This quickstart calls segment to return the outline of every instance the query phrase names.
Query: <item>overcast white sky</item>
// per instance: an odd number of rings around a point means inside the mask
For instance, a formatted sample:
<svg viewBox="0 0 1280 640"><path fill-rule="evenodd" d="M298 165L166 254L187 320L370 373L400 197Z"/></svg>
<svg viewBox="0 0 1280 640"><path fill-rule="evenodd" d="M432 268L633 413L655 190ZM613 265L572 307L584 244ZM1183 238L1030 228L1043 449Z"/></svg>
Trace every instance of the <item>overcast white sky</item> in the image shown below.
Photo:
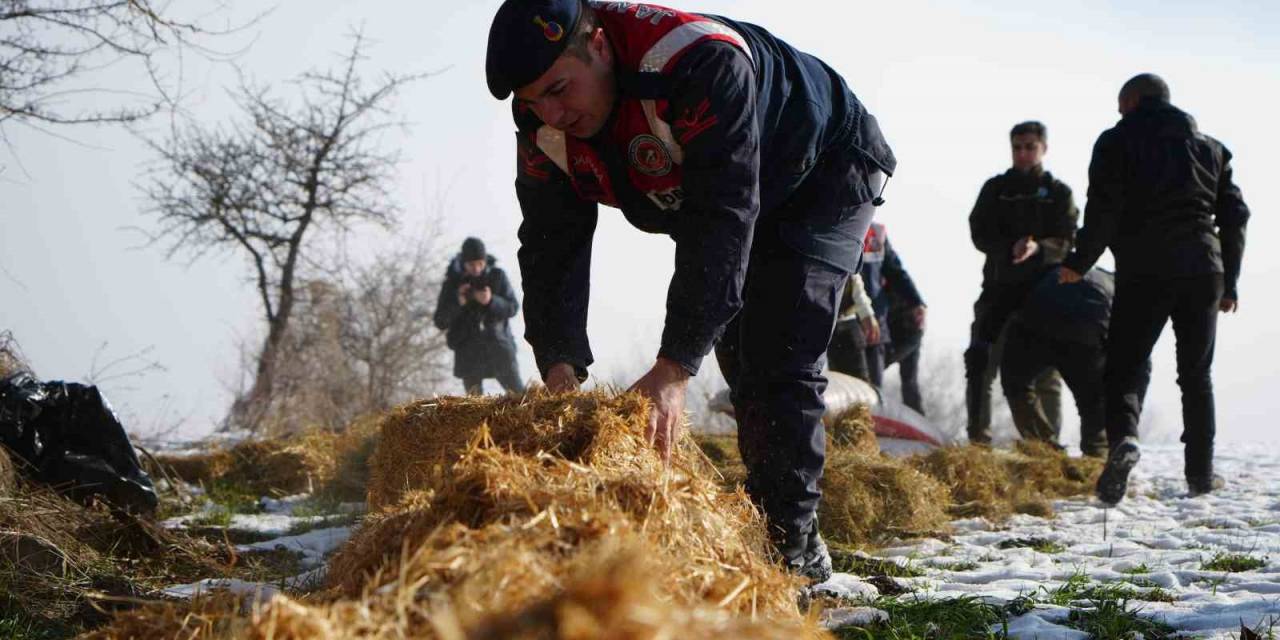
<svg viewBox="0 0 1280 640"><path fill-rule="evenodd" d="M1273 105L1280 96L1280 4L1237 0L1210 4L1189 1L1065 2L802 2L697 0L675 6L756 22L835 67L879 120L901 163L879 214L930 305L927 367L964 349L982 261L968 239L967 216L982 181L1008 167L1007 129L1017 121L1038 118L1050 127L1049 169L1073 188L1083 208L1089 152L1098 133L1115 123L1115 94L1123 80L1140 71L1155 71L1169 80L1175 101L1236 153L1236 178L1254 212L1241 286L1241 313L1221 322L1215 374L1221 440L1275 440L1276 384L1280 379L1280 305L1271 282L1280 276L1274 211L1280 200L1272 154L1280 147ZM138 431L183 417L187 433L205 432L224 411L237 366L236 341L256 336L258 311L244 263L235 255L214 256L190 265L167 261L126 228L150 226L134 183L149 155L138 139L110 127L60 130L76 143L10 125L8 153L0 156L0 328L11 328L43 377L76 379L84 374L102 342L108 358L147 349L168 371L105 387ZM445 71L404 91L395 106L413 127L389 140L405 157L394 191L410 231L421 224L438 193L447 194L444 239L453 247L467 235L481 235L517 281L515 230L520 218L512 186L515 162L508 107L488 96L483 77L485 38L496 2L353 2L338 0L283 0L252 29L256 39L238 61L247 72L288 92L284 81L348 48L344 36L357 25L374 41L366 71ZM590 334L598 363L592 373L605 379L643 370L656 351L672 257L671 240L634 231L613 211L604 208L596 241ZM231 68L188 56L184 69L188 111L203 122L224 121L235 114L224 92L236 79ZM1157 436L1175 437L1180 424L1170 330L1157 348L1155 380L1148 404L1158 413ZM395 241L388 233L368 232L355 243L365 256ZM112 69L109 86L145 86L145 79ZM201 13L212 1L178 0L174 5L187 14ZM527 347L521 357L526 375L534 373ZM710 358L704 376L717 376Z"/></svg>

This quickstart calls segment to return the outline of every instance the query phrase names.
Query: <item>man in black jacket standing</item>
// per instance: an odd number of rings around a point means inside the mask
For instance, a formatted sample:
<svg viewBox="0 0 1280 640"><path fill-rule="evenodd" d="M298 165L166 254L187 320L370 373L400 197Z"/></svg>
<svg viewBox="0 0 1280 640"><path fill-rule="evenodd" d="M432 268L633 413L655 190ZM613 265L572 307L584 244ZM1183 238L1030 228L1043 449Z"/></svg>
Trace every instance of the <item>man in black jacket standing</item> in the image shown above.
<svg viewBox="0 0 1280 640"><path fill-rule="evenodd" d="M993 348L1011 314L1020 307L1037 280L1066 257L1074 237L1078 214L1069 187L1044 170L1042 162L1047 149L1047 130L1041 122L1029 121L1016 125L1010 133L1013 168L985 182L969 219L973 244L986 255L981 295L975 303L970 345L965 353L966 399L969 442L985 444L991 441L990 426L991 382L994 376Z"/></svg>
<svg viewBox="0 0 1280 640"><path fill-rule="evenodd" d="M1177 348L1178 382L1182 392L1186 477L1191 495L1200 495L1216 488L1212 462L1215 419L1210 369L1213 357L1218 313L1237 310L1237 288L1249 211L1232 179L1231 154L1220 142L1200 132L1193 118L1172 105L1167 84L1154 74L1141 74L1127 81L1118 95L1120 122L1100 136L1093 149L1086 216L1075 253L1066 260L1059 281L1073 283L1110 247L1116 261L1116 290L1107 349L1106 383L1106 428L1111 449L1096 491L1102 503L1114 505L1125 496L1128 475L1138 460L1137 427L1142 406L1142 383L1145 364L1166 322L1172 319Z"/></svg>
<svg viewBox="0 0 1280 640"><path fill-rule="evenodd" d="M496 259L488 254L482 240L473 237L465 239L460 252L449 265L434 316L436 327L446 332L448 346L455 352L454 375L462 380L467 393L477 395L483 392L483 379L495 377L507 392L522 393L525 388L518 369L515 344L508 320L517 313L519 306L515 293L504 271L494 265Z"/></svg>

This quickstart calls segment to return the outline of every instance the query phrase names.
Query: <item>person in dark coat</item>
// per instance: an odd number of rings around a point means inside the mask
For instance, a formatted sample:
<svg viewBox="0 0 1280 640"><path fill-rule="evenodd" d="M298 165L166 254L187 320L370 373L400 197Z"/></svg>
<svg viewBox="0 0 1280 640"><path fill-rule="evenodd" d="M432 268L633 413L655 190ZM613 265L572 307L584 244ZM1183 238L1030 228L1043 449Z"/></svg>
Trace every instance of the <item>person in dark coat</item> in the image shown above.
<svg viewBox="0 0 1280 640"><path fill-rule="evenodd" d="M999 359L992 357L993 345L998 341L1011 314L1020 307L1027 294L1041 276L1061 262L1069 252L1075 233L1078 214L1069 187L1044 169L1042 162L1047 149L1047 130L1041 122L1030 121L1017 124L1010 132L1013 168L988 180L982 188L969 219L972 240L976 248L985 254L982 291L975 304L970 344L965 353L967 428L970 442L984 444L990 442L991 385Z"/></svg>
<svg viewBox="0 0 1280 640"><path fill-rule="evenodd" d="M1114 280L1111 273L1092 268L1080 282L1060 287L1057 270L1046 273L1028 295L1023 305L1007 325L1000 377L1016 428L1023 439L1043 441L1058 445L1059 428L1045 414L1036 392L1036 380L1052 369L1059 371L1074 396L1081 422L1081 448L1084 455L1101 457L1107 454L1107 442L1104 425L1103 375L1105 360L1104 347L1111 314Z"/></svg>
<svg viewBox="0 0 1280 640"><path fill-rule="evenodd" d="M1213 474L1213 446L1216 428L1211 373L1218 314L1236 311L1239 297L1237 288L1250 212L1232 178L1231 154L1221 142L1201 132L1192 117L1171 104L1168 84L1154 74L1141 74L1125 82L1117 98L1121 121L1100 135L1093 149L1085 223L1079 234L1077 250L1066 260L1059 279L1067 284L1078 280L1109 247L1116 260L1116 290L1107 347L1106 384L1106 429L1111 450L1095 491L1102 503L1114 505L1124 498L1129 474L1140 458L1137 428L1142 406L1143 369L1163 328L1171 319L1177 346L1178 383L1182 391L1185 476L1192 496L1210 492L1221 482Z"/></svg>
<svg viewBox="0 0 1280 640"><path fill-rule="evenodd" d="M496 378L507 393L521 393L525 390L516 359L516 345L508 322L518 311L519 305L514 291L504 271L495 266L496 259L488 253L481 239L472 237L465 240L459 254L450 262L440 294L434 318L435 325L446 333L448 347L455 352L454 375L462 380L467 394L482 394L484 378Z"/></svg>
<svg viewBox="0 0 1280 640"><path fill-rule="evenodd" d="M884 289L888 296L889 306L887 321L890 338L885 356L886 367L898 365L902 397L904 405L915 410L922 415L926 415L922 394L919 384L919 369L926 322L927 307L917 292L913 296L907 288L887 282Z"/></svg>
<svg viewBox="0 0 1280 640"><path fill-rule="evenodd" d="M856 275L848 278L843 293L836 325L827 352L828 367L830 371L846 374L870 383L871 379L868 363L868 343L879 343L880 328L871 299L866 292L863 278Z"/></svg>
<svg viewBox="0 0 1280 640"><path fill-rule="evenodd" d="M786 569L816 581L831 576L831 560L816 519L825 454L823 357L831 337L843 284L858 267L863 239L895 159L875 119L835 70L756 25L641 3L564 0L506 0L498 10L491 28L486 68L489 91L500 100L510 95L517 132L517 194L523 215L519 236L527 338L549 390L577 389L593 360L586 332L592 241L601 204L620 209L627 221L643 231L670 235L675 243L674 270L666 302L665 325L653 366L631 387L653 401L648 436L665 459L679 434L689 379L713 349L730 388L737 419L739 448L747 471L744 487L766 516L770 536Z"/></svg>

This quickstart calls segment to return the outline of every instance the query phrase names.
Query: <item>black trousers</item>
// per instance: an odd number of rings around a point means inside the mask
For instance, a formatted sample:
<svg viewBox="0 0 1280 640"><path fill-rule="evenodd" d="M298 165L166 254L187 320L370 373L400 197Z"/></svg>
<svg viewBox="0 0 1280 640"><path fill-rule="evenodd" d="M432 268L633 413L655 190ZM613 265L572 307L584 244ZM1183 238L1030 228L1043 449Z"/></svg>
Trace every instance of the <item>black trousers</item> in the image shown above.
<svg viewBox="0 0 1280 640"><path fill-rule="evenodd" d="M918 379L923 333L919 331L910 331L896 329L891 332L892 341L886 353L886 368L894 364L898 364L903 404L925 416L924 407Z"/></svg>
<svg viewBox="0 0 1280 640"><path fill-rule="evenodd" d="M525 384L519 373L518 366L514 355L498 367L494 376L502 387L508 393L525 393ZM489 376L482 378L462 378L465 391L468 395L483 395L483 380Z"/></svg>
<svg viewBox="0 0 1280 640"><path fill-rule="evenodd" d="M864 332L858 320L847 320L838 323L830 343L827 355L830 370L852 376L867 382L878 388L882 386L884 373L886 366L886 348L884 344L867 345Z"/></svg>
<svg viewBox="0 0 1280 640"><path fill-rule="evenodd" d="M1142 407L1150 355L1167 321L1172 320L1176 341L1178 382L1182 397L1183 429L1182 440L1185 444L1185 473L1188 478L1208 478L1212 473L1213 446L1216 429L1214 399L1211 378L1211 367L1214 354L1219 306L1224 287L1222 274L1168 280L1117 281L1107 346L1106 387L1106 424L1108 439L1113 445L1128 437L1136 437Z"/></svg>
<svg viewBox="0 0 1280 640"><path fill-rule="evenodd" d="M1037 380L1056 369L1074 396L1081 422L1081 449L1087 455L1101 456L1107 453L1107 439L1104 426L1105 412L1103 381L1106 357L1103 345L1090 345L1061 340L1032 331L1018 319L1009 324L1006 332L1000 374L1003 390L1020 436L1025 439L1036 439L1057 444L1060 426L1053 424L1040 403L1036 388Z"/></svg>
<svg viewBox="0 0 1280 640"><path fill-rule="evenodd" d="M999 368L1001 337L1010 318L1023 303L1034 284L1033 282L985 286L974 306L974 320L971 326L971 342L964 355L966 382L966 406L968 418L967 429L970 442L987 443L991 442L991 388ZM1057 428L1061 426L1060 396L1061 385L1056 372L1050 372L1037 380L1038 398L1046 415Z"/></svg>
<svg viewBox="0 0 1280 640"><path fill-rule="evenodd" d="M745 489L767 518L772 539L785 558L799 557L816 533L816 511L821 496L820 483L825 459L825 432L821 422L825 409L822 396L827 383L822 371L847 273L796 252L778 242L757 243L752 252L745 284L745 303L716 346L716 357L731 391L738 427L738 445L747 473ZM866 219L869 224L872 209L867 206Z"/></svg>

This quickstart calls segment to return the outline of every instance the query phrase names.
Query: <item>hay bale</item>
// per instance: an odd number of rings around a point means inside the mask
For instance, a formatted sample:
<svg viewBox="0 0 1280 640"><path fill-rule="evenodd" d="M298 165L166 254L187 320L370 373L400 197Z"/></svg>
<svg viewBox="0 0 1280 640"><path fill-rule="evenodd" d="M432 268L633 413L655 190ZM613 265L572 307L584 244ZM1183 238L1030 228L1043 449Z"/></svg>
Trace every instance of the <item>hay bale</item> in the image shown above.
<svg viewBox="0 0 1280 640"><path fill-rule="evenodd" d="M282 441L262 440L239 443L230 450L231 465L220 478L222 482L261 494L293 494L313 491L316 487L332 478L336 465L333 446L335 435L324 432L315 432Z"/></svg>
<svg viewBox="0 0 1280 640"><path fill-rule="evenodd" d="M146 638L181 638L192 640L250 638L249 619L242 614L243 600L240 596L225 592L215 592L207 595L201 595L189 601L176 601L168 600L149 602L138 607L115 612L110 623L78 636L81 640L136 640ZM306 636L310 638L333 638L338 636ZM284 636L276 635L277 639L282 640Z"/></svg>
<svg viewBox="0 0 1280 640"><path fill-rule="evenodd" d="M829 449L834 448L871 455L877 455L880 451L879 443L874 428L874 419L868 405L864 404L857 404L842 413L833 420L827 430L829 438Z"/></svg>
<svg viewBox="0 0 1280 640"><path fill-rule="evenodd" d="M517 637L563 638L662 638L671 637L756 639L805 637L813 632L795 620L754 620L734 617L719 608L683 606L664 600L658 588L661 580L653 565L646 561L642 549L624 549L599 559L598 566L590 567L574 578L562 592L516 612L492 617L467 630L467 637L479 640L494 640Z"/></svg>
<svg viewBox="0 0 1280 640"><path fill-rule="evenodd" d="M967 516L1002 517L1009 515L1012 511L1010 500L1013 479L999 459L1004 453L987 447L971 446L941 448L922 456L913 457L909 460L917 469L941 482L950 492L950 509L953 515Z"/></svg>
<svg viewBox="0 0 1280 640"><path fill-rule="evenodd" d="M979 446L944 448L912 459L912 464L925 473L941 481L950 491L952 504L948 510L955 516L1000 519L1017 512L1046 517L1053 514L1050 500L1091 493L1103 461L1091 458L1072 458L1047 443L1021 440L1013 451L997 450Z"/></svg>
<svg viewBox="0 0 1280 640"><path fill-rule="evenodd" d="M399 583L413 584L423 593L446 594L449 600L494 612L518 609L564 584L575 567L598 555L596 550L625 535L638 538L649 561L662 568L662 591L675 602L699 605L709 602L738 614L753 612L798 621L795 597L797 582L768 560L769 547L760 518L744 494L720 492L712 470L688 436L676 444L670 472L643 439L649 404L636 394L612 396L596 393L489 399L449 399L408 406L388 416L372 465L370 502L380 507L332 560L329 572L340 592L349 597Z"/></svg>
<svg viewBox="0 0 1280 640"><path fill-rule="evenodd" d="M889 536L930 535L943 530L948 519L945 507L951 498L945 486L899 459L838 449L829 451L822 481L823 498L819 505L819 516L823 535L832 542L849 545L884 542Z"/></svg>
<svg viewBox="0 0 1280 640"><path fill-rule="evenodd" d="M230 452L226 450L218 449L206 453L187 455L155 454L154 459L177 478L192 484L210 484L223 476L232 466L233 458ZM167 474L162 472L157 475L153 469L147 469L148 473L162 477Z"/></svg>
<svg viewBox="0 0 1280 640"><path fill-rule="evenodd" d="M368 500L371 510L394 505L406 491L441 486L446 483L449 466L471 446L471 441L483 423L494 441L518 454L530 456L544 453L568 459L578 459L597 430L594 420L603 397L594 394L543 396L526 402L524 398L447 397L405 405L387 414L381 424L381 439L370 461ZM634 400L631 407L617 409L633 415L643 409Z"/></svg>
<svg viewBox="0 0 1280 640"><path fill-rule="evenodd" d="M291 494L312 490L334 478L338 466L337 445L342 439L336 434L324 431L316 431L283 439L269 440L252 440L238 443L229 449L219 449L196 455L157 455L156 460L182 480L195 484L226 484L249 492L263 494Z"/></svg>
<svg viewBox="0 0 1280 640"><path fill-rule="evenodd" d="M331 478L319 489L319 493L343 501L362 501L366 500L370 471L370 462L380 438L382 415L371 415L359 418L342 431L336 434L332 443L334 470Z"/></svg>

